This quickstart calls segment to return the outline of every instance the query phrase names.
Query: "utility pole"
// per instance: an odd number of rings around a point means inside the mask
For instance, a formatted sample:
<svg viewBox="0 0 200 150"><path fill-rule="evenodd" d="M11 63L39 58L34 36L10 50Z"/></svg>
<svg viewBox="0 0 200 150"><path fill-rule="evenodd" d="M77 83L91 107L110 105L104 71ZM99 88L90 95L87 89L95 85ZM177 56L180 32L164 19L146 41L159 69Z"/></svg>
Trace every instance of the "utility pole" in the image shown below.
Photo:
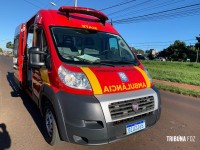
<svg viewBox="0 0 200 150"><path fill-rule="evenodd" d="M200 37L196 37L196 39L198 42L197 46L197 50L196 63L198 62L199 49L200 45Z"/></svg>
<svg viewBox="0 0 200 150"><path fill-rule="evenodd" d="M198 56L199 48L197 48L197 54L196 59L196 63L198 63Z"/></svg>
<svg viewBox="0 0 200 150"><path fill-rule="evenodd" d="M77 0L74 0L74 7L77 7Z"/></svg>

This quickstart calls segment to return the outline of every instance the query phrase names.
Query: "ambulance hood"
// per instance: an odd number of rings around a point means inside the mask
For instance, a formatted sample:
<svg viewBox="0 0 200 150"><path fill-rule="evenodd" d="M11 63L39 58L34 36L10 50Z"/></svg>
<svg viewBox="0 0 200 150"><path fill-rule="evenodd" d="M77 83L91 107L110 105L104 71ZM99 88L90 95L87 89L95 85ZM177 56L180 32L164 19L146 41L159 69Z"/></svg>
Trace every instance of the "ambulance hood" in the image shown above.
<svg viewBox="0 0 200 150"><path fill-rule="evenodd" d="M97 67L99 68L93 67L89 67L91 68L85 67L81 67L81 68L86 75L90 83L93 90L94 94L102 94L113 93L131 91L147 88L149 88L151 85L149 78L144 70L136 66L130 66L126 67Z"/></svg>

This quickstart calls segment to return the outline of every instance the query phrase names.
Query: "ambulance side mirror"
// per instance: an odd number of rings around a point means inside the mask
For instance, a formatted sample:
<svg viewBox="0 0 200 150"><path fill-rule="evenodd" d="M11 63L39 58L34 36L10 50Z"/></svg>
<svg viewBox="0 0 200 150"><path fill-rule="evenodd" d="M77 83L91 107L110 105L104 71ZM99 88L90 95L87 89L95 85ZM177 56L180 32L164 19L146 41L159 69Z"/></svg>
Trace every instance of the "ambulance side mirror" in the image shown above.
<svg viewBox="0 0 200 150"><path fill-rule="evenodd" d="M46 53L42 51L39 51L41 50L37 47L32 47L28 50L29 56L29 63L30 67L35 68L41 68L39 67L45 66L45 57Z"/></svg>

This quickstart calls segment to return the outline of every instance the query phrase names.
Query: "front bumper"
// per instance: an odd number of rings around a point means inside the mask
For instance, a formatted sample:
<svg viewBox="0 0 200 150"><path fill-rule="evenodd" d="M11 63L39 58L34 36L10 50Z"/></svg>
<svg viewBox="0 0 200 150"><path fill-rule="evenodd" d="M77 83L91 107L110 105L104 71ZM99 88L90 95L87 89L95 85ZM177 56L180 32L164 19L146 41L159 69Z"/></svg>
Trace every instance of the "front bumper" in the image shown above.
<svg viewBox="0 0 200 150"><path fill-rule="evenodd" d="M120 139L127 136L126 133L126 125L142 120L145 120L146 126L145 130L150 127L154 124L159 120L161 110L160 95L158 90L154 86L150 89L142 90L120 94L116 94L96 95L73 95L68 93L60 92L57 93L56 96L60 106L61 116L64 121L64 125L60 126L58 125L60 135L62 140L74 143L88 145L94 145L107 144ZM113 121L109 112L108 104L114 101L122 101L128 98L134 99L135 98L142 97L145 95L153 95L155 98L155 109L150 112L114 120Z"/></svg>

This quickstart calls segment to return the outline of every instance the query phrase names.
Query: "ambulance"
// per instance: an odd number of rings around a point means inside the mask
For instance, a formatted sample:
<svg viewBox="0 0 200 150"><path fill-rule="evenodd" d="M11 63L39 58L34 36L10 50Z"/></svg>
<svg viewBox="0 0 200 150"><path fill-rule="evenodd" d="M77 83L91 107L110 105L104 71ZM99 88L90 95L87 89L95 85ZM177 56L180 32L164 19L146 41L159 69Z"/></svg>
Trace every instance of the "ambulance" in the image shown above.
<svg viewBox="0 0 200 150"><path fill-rule="evenodd" d="M108 17L102 12L90 8L66 6L62 6L57 10L41 10L26 22L19 25L16 29L14 39L13 60L14 78L21 90L27 92L38 107L43 117L45 133L45 139L49 144L54 145L60 141L65 141L77 144L88 145L95 145L108 144L153 126L159 119L161 111L161 101L159 91L152 82L152 79L148 72L134 54L121 36L108 21Z"/></svg>

